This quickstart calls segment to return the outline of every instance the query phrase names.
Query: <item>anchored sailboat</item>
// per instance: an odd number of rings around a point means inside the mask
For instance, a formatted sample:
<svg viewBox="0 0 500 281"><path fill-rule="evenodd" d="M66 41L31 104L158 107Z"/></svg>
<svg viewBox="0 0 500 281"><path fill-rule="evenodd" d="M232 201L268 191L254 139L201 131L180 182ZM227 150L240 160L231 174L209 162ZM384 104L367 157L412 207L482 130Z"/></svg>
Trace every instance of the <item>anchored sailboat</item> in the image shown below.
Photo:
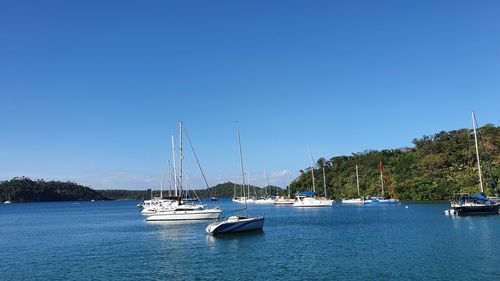
<svg viewBox="0 0 500 281"><path fill-rule="evenodd" d="M309 149L310 167L312 178L312 191L308 192L298 192L295 197L295 200L292 206L295 207L330 207L333 205L333 201L326 198L319 198L316 197L315 185L315 181L312 157L310 150ZM324 183L325 193L325 197L326 197L326 183ZM323 172L324 174L324 169Z"/></svg>
<svg viewBox="0 0 500 281"><path fill-rule="evenodd" d="M196 220L215 219L219 217L222 211L218 208L205 208L202 204L188 203L186 202L192 201L184 198L182 193L183 187L183 178L184 174L183 167L183 158L182 141L183 123L179 122L180 138L179 154L180 166L179 180L177 180L175 168L174 168L175 185L174 196L169 197L167 203L161 204L158 208L154 210L154 214L148 217L146 221L165 221L188 220ZM208 184L198 159L186 130L186 135L194 155L207 186L208 188ZM175 167L175 148L172 140L174 167Z"/></svg>
<svg viewBox="0 0 500 281"><path fill-rule="evenodd" d="M283 185L288 191L288 196L278 196L277 194L277 198L274 202L275 205L293 205L294 201L291 197L290 190L289 186L286 186L286 175L284 175L283 181Z"/></svg>
<svg viewBox="0 0 500 281"><path fill-rule="evenodd" d="M267 175L267 171L265 171L264 174L265 180L266 182L266 186L264 187L265 195L260 197L255 200L255 204L274 204L275 200L275 199L271 194L270 196L267 190L270 185L270 183L269 179Z"/></svg>
<svg viewBox="0 0 500 281"><path fill-rule="evenodd" d="M452 208L444 211L446 215L464 215L487 214L499 214L500 202L489 197L484 194L483 182L480 159L477 134L477 123L475 113L472 111L473 133L474 131L475 148L477 160L479 181L480 193L476 194L462 193L454 195L450 203ZM496 183L494 178L492 185L498 195L498 191L496 188Z"/></svg>
<svg viewBox="0 0 500 281"><path fill-rule="evenodd" d="M402 203L399 200L391 198L387 198L384 192L384 188L383 169L383 164L381 160L379 163L380 176L381 186L381 196L372 196L367 199L363 200L363 204L368 205L398 205Z"/></svg>
<svg viewBox="0 0 500 281"><path fill-rule="evenodd" d="M360 195L359 179L358 170L358 165L355 166L356 176L356 180L358 197L356 198L346 199L342 199L342 203L345 204L363 204L364 200Z"/></svg>
<svg viewBox="0 0 500 281"><path fill-rule="evenodd" d="M242 177L242 184L245 215L240 215L230 216L227 220L221 221L216 221L209 224L206 228L206 232L211 234L230 233L247 231L256 230L262 230L264 224L265 218L262 216L252 217L248 215L248 206L246 201L245 190L245 180L243 164L243 159L241 146L240 133L238 124L236 122L237 128L238 140L240 156L241 171Z"/></svg>

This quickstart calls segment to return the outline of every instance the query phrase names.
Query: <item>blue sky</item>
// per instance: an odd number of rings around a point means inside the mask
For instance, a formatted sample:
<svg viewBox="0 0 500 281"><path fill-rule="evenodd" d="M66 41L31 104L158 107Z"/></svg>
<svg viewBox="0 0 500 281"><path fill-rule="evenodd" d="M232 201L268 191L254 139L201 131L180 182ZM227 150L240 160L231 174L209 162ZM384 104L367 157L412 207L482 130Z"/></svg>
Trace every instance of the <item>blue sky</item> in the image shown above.
<svg viewBox="0 0 500 281"><path fill-rule="evenodd" d="M470 112L475 109L480 126L487 123L499 124L500 84L500 1L128 1L4 1L0 2L0 179L9 179L15 176L75 181L99 189L114 188L143 189L158 185L160 174L170 156L170 136L178 134L178 121L184 121L211 184L235 179L240 170L234 121L240 123L245 164L253 184L264 185L264 169L271 175L272 183L282 185L284 173L289 181L308 165L308 146L315 158L349 154L369 149L380 149L410 146L412 139L446 130L470 127ZM191 153L186 153L186 170L194 185L201 186L201 177Z"/></svg>

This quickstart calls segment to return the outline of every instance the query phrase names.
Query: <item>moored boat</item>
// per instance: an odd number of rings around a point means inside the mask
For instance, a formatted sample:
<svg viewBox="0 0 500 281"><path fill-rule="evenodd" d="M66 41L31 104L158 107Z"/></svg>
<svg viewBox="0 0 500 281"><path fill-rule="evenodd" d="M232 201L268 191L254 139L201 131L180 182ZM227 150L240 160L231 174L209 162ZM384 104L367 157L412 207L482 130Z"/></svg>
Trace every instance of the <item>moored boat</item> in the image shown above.
<svg viewBox="0 0 500 281"><path fill-rule="evenodd" d="M402 203L398 200L396 199L386 198L377 196L373 196L366 199L364 199L363 202L364 205L398 205Z"/></svg>
<svg viewBox="0 0 500 281"><path fill-rule="evenodd" d="M380 176L381 188L381 196L371 196L363 200L363 204L366 205L399 205L402 203L398 200L390 197L391 196L386 196L384 192L384 187L383 168L383 164L381 160L379 163Z"/></svg>
<svg viewBox="0 0 500 281"><path fill-rule="evenodd" d="M315 196L315 192L300 192L296 194L294 202L292 206L295 207L331 207L333 204L333 200L331 200L324 198L316 198Z"/></svg>
<svg viewBox="0 0 500 281"><path fill-rule="evenodd" d="M358 196L357 198L343 199L341 200L342 204L362 204L364 203L364 199L360 197L359 179L358 170L358 165L355 166L356 175L356 179Z"/></svg>
<svg viewBox="0 0 500 281"><path fill-rule="evenodd" d="M213 208L206 208L201 204L201 200L198 198L192 198L188 196L187 191L185 195L183 195L183 177L186 176L183 171L183 158L182 141L183 123L179 122L180 136L180 143L179 147L180 155L180 168L179 177L177 180L177 172L175 168L175 146L172 136L172 145L174 164L174 196L168 197L168 199L161 199L159 204L151 210L147 208L148 216L147 221L165 221L188 220L198 220L217 219L223 211L217 207ZM186 135L190 145L206 184L208 188L208 185L202 169L186 130ZM143 212L147 209L145 208Z"/></svg>
<svg viewBox="0 0 500 281"><path fill-rule="evenodd" d="M264 216L259 216L253 217L248 215L248 208L246 200L245 191L245 180L243 164L243 155L241 145L240 134L238 124L237 129L238 141L240 156L241 173L242 177L242 188L243 198L245 206L245 215L239 215L231 216L226 220L220 221L216 221L209 224L206 228L206 232L213 235L217 234L230 233L234 233L247 231L262 230L263 228L265 219Z"/></svg>
<svg viewBox="0 0 500 281"><path fill-rule="evenodd" d="M211 222L207 227L205 231L212 234L227 233L241 232L255 230L262 230L265 220L263 216L254 217L244 216L230 216L227 220L223 221Z"/></svg>
<svg viewBox="0 0 500 281"><path fill-rule="evenodd" d="M342 204L356 204L360 205L364 203L364 199L362 198L353 198L349 199L342 199Z"/></svg>
<svg viewBox="0 0 500 281"><path fill-rule="evenodd" d="M463 193L454 195L450 201L451 209L445 210L445 215L499 215L500 203L497 197L489 197L485 195L484 191L480 157L479 152L477 133L477 123L475 113L472 111L472 118L474 138L475 143L476 159L477 163L480 193L476 194ZM498 197L496 178L492 176L492 186ZM491 168L490 173L491 175Z"/></svg>
<svg viewBox="0 0 500 281"><path fill-rule="evenodd" d="M295 200L288 197L283 196L279 196L274 202L275 205L293 205Z"/></svg>

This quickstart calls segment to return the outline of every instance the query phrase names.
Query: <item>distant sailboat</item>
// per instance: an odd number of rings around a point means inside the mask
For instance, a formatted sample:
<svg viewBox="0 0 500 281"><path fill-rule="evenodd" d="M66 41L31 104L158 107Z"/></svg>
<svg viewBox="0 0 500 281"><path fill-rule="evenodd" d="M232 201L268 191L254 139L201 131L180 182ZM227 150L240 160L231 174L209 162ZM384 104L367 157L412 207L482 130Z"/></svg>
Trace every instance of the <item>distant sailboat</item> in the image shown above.
<svg viewBox="0 0 500 281"><path fill-rule="evenodd" d="M269 179L267 175L267 171L265 171L264 174L265 180L266 182L266 186L264 187L265 195L255 200L255 204L274 204L275 200L274 196L269 195L268 191L267 190L268 186L270 186L270 184Z"/></svg>
<svg viewBox="0 0 500 281"><path fill-rule="evenodd" d="M185 199L188 197L183 197L182 190L184 172L183 169L183 158L182 141L183 123L179 122L180 134L180 144L179 149L180 153L179 157L180 163L179 184L175 184L175 192L174 196L167 198L168 202L160 205L157 209L155 209L153 214L146 219L148 221L165 221L188 220L198 220L215 219L219 217L222 211L218 208L206 208L201 204L192 203L188 204L185 203L193 200ZM209 187L202 169L188 135L186 130L186 135L194 155L207 186ZM175 150L173 144L174 168L175 166ZM175 167L174 169L174 175L176 175ZM174 181L177 182L177 177ZM199 202L199 199L195 200Z"/></svg>
<svg viewBox="0 0 500 281"><path fill-rule="evenodd" d="M399 200L391 198L386 198L384 191L383 169L383 164L381 160L379 163L380 176L381 186L381 196L372 196L367 199L366 198L363 202L364 205L398 205L402 203Z"/></svg>
<svg viewBox="0 0 500 281"><path fill-rule="evenodd" d="M293 205L294 201L295 200L291 199L290 189L287 185L286 187L286 176L284 175L283 183L284 187L288 190L288 196L277 196L277 198L274 202L275 205Z"/></svg>
<svg viewBox="0 0 500 281"><path fill-rule="evenodd" d="M239 146L242 181L243 196L245 204L245 215L240 215L230 216L227 220L219 221L214 222L209 224L206 228L206 232L212 234L232 233L239 232L249 231L254 230L262 230L264 224L265 218L262 216L252 217L248 215L248 206L246 202L245 189L245 178L243 164L243 156L241 146L239 126L237 125L238 142Z"/></svg>
<svg viewBox="0 0 500 281"><path fill-rule="evenodd" d="M309 149L310 163L310 167L312 178L312 191L308 192L298 192L295 196L295 200L292 206L295 207L330 207L333 205L333 201L325 198L316 198L315 185L315 181L312 157L310 150ZM325 196L326 198L326 184L325 186Z"/></svg>
<svg viewBox="0 0 500 281"><path fill-rule="evenodd" d="M484 194L483 182L481 168L477 134L477 124L474 111L472 112L473 132L474 132L475 148L477 160L480 192L479 194L471 194L467 193L455 194L450 203L452 208L445 211L445 215L465 215L488 214L499 214L500 202L489 197ZM492 185L497 193L495 178L494 180Z"/></svg>
<svg viewBox="0 0 500 281"><path fill-rule="evenodd" d="M12 203L10 199L11 199L10 195L9 194L9 199L2 203L7 204L11 204Z"/></svg>
<svg viewBox="0 0 500 281"><path fill-rule="evenodd" d="M355 166L356 176L357 189L358 197L356 198L346 199L342 199L342 203L345 204L363 204L364 200L361 198L360 193L359 180L358 169L358 165Z"/></svg>

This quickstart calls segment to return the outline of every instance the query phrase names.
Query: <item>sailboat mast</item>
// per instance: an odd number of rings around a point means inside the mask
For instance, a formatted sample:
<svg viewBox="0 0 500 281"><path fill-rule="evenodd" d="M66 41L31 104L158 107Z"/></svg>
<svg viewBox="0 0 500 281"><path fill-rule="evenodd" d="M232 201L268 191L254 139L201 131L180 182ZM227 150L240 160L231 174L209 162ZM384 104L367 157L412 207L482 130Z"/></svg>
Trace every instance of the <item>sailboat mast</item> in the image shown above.
<svg viewBox="0 0 500 281"><path fill-rule="evenodd" d="M382 193L382 197L384 197L384 189L383 174L383 165L381 160L379 164L380 174L381 185Z"/></svg>
<svg viewBox="0 0 500 281"><path fill-rule="evenodd" d="M174 178L173 183L174 181L174 196L177 197L178 195L177 175L176 164L176 157L175 148L174 137L172 134L171 138L172 140L172 158L173 164Z"/></svg>
<svg viewBox="0 0 500 281"><path fill-rule="evenodd" d="M182 128L183 124L181 120L179 123L179 128L180 136L179 134L180 142L179 148L180 152L180 156L179 154L180 160L180 166L179 183L179 188L181 193L181 197L182 197L183 187L183 157L182 138Z"/></svg>
<svg viewBox="0 0 500 281"><path fill-rule="evenodd" d="M290 199L291 198L291 194L289 185L285 187L288 189L288 198ZM285 186L286 184L286 173L284 176Z"/></svg>
<svg viewBox="0 0 500 281"><path fill-rule="evenodd" d="M479 151L478 146L477 134L476 130L477 124L475 114L476 113L472 112L473 126L474 135L475 143L475 147L477 159L478 171L479 175L480 187L481 193L484 193L482 175L481 168Z"/></svg>
<svg viewBox="0 0 500 281"><path fill-rule="evenodd" d="M168 168L168 172L169 186L169 197L173 196L172 195L172 182L171 167L171 163L169 159L167 164Z"/></svg>
<svg viewBox="0 0 500 281"><path fill-rule="evenodd" d="M161 172L160 187L160 199L163 199L162 190L163 192L163 171Z"/></svg>
<svg viewBox="0 0 500 281"><path fill-rule="evenodd" d="M322 169L323 175L323 180L324 190L325 198L327 198L327 190L326 183L325 170L323 165Z"/></svg>
<svg viewBox="0 0 500 281"><path fill-rule="evenodd" d="M242 186L244 198L245 204L245 215L248 216L247 209L247 201L244 193L245 183L245 179L243 161L242 150L241 146L240 133L239 127L237 122L236 122L238 138L239 149L240 157L240 161L242 178L243 184Z"/></svg>
<svg viewBox="0 0 500 281"><path fill-rule="evenodd" d="M247 174L247 196L249 200L250 198L250 171L248 171Z"/></svg>
<svg viewBox="0 0 500 281"><path fill-rule="evenodd" d="M267 170L265 170L265 182L266 186L265 187L265 191L266 197L268 196L268 192L267 189L269 185L269 180L267 174ZM271 191L272 193L272 190Z"/></svg>
<svg viewBox="0 0 500 281"><path fill-rule="evenodd" d="M358 197L360 197L359 181L358 169L358 165L355 166L356 172L356 179L357 185Z"/></svg>
<svg viewBox="0 0 500 281"><path fill-rule="evenodd" d="M312 178L312 180L313 190L311 191L315 192L315 183L314 172L312 160L312 155L309 147L309 151L310 165L311 172Z"/></svg>

